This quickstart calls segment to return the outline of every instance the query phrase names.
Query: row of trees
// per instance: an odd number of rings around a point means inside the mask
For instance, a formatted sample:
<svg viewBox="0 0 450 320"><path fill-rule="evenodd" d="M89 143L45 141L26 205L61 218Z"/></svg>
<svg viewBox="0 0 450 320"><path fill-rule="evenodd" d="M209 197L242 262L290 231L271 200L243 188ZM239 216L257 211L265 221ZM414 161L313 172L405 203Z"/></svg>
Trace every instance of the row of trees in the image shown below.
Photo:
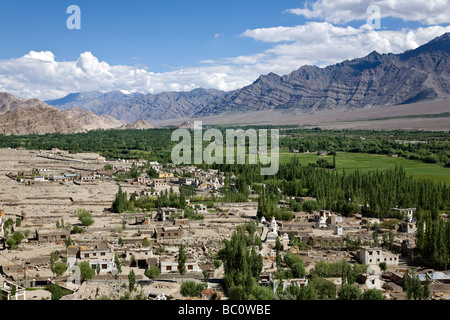
<svg viewBox="0 0 450 320"><path fill-rule="evenodd" d="M300 130L285 130L285 136L280 138L280 146L289 150L295 149L301 152L314 152L318 151L341 152L353 152L392 155L396 154L408 159L414 160L418 160L429 163L439 163L446 166L450 166L450 158L447 151L450 149L450 137L448 132L425 132L391 131L387 132L379 131L355 130L341 130L337 131L321 130Z"/></svg>
<svg viewBox="0 0 450 320"><path fill-rule="evenodd" d="M433 218L433 215L429 215L424 217L417 222L416 242L415 255L415 260L430 264L436 269L447 270L448 266L450 266L450 220L444 220L438 216Z"/></svg>

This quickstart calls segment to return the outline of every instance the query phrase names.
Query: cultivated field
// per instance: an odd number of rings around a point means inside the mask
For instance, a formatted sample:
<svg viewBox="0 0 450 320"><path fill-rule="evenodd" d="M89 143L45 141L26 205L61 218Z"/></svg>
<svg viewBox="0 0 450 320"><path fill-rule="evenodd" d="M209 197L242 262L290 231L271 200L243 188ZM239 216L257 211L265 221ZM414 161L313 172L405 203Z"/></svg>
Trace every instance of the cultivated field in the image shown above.
<svg viewBox="0 0 450 320"><path fill-rule="evenodd" d="M399 157L399 158L390 157L386 155L369 154L361 153L338 153L336 157L336 166L339 171L345 170L348 171L359 170L364 171L377 170L384 170L394 168L397 166L402 166L406 173L417 178L434 180L432 181L450 184L450 168L445 168L440 165L423 163L422 161L411 160ZM292 157L297 157L302 164L314 163L320 158L325 158L332 162L332 156L318 157L316 153L280 153L280 163L288 163Z"/></svg>

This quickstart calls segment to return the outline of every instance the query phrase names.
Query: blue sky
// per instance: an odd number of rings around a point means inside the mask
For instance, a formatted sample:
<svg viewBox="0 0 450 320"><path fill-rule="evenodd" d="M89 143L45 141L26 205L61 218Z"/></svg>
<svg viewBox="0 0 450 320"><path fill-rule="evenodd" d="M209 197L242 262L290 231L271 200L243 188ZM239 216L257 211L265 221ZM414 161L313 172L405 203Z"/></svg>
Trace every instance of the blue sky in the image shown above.
<svg viewBox="0 0 450 320"><path fill-rule="evenodd" d="M0 42L12 44L4 47L0 52L0 60L23 56L31 50L38 51L52 51L59 60L75 60L81 52L90 51L100 59L112 64L144 64L157 73L174 67L198 65L198 61L233 56L253 54L269 47L268 44L239 36L244 31L249 29L282 25L291 26L302 22L303 18L283 12L286 8L298 6L299 1L276 1L260 0L230 1L179 0L161 1L136 0L124 1L106 1L100 0L90 1L32 0L34 1L17 0L15 1L2 1L0 16ZM66 21L70 15L66 13L67 6L77 4L81 10L81 30L69 30L66 26Z"/></svg>
<svg viewBox="0 0 450 320"><path fill-rule="evenodd" d="M308 64L322 67L366 55L374 50L383 53L391 52L398 53L415 48L450 30L450 0L319 0L301 1L287 0L275 1L271 0L217 1L191 0L148 1L142 0L117 1L53 0L0 0L0 40L3 45L0 51L0 91L7 91L23 98L54 99L72 92L121 90L127 92L157 93L163 91L187 91L198 87L213 88L228 91L250 84L262 74L273 72L283 75ZM71 4L81 8L81 30L69 30L65 24L70 15L65 12ZM381 29L368 26L370 13L366 10L375 3L380 11Z"/></svg>

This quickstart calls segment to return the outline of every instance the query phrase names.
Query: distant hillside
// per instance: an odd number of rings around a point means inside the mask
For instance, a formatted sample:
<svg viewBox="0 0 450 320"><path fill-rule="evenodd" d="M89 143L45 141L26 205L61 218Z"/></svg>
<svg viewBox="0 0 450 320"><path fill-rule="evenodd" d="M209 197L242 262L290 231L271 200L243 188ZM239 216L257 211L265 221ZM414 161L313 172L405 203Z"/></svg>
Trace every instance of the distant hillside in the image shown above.
<svg viewBox="0 0 450 320"><path fill-rule="evenodd" d="M324 68L320 68L313 66L305 66L285 76L281 77L272 73L261 77L252 84L244 88L230 92L219 98L201 110L195 113L194 117L202 117L214 115L270 110L287 110L301 112L313 112L331 109L353 110L366 107L399 105L437 99L445 99L450 97L450 33L447 33L414 50L410 50L402 54L381 54L374 52L363 58L347 61Z"/></svg>
<svg viewBox="0 0 450 320"><path fill-rule="evenodd" d="M49 105L37 99L24 100L5 92L0 93L0 134L9 135L43 134L50 133L73 133L99 129L113 129L121 127L127 123L120 121L108 116L98 116L91 112L75 108L64 111Z"/></svg>
<svg viewBox="0 0 450 320"><path fill-rule="evenodd" d="M124 125L117 129L121 129L126 130L128 129L139 130L153 129L155 127L143 119L138 121L134 122L133 123Z"/></svg>
<svg viewBox="0 0 450 320"><path fill-rule="evenodd" d="M109 115L129 123L142 119L152 123L175 119L188 119L253 112L276 110L294 113L308 113L329 110L338 110L345 111L373 107L398 105L450 98L450 33L447 33L414 50L410 50L400 54L380 54L375 51L365 57L344 62L324 68L313 66L305 66L285 76L280 76L273 73L261 76L252 84L243 88L229 92L223 92L215 90L197 89L190 92L164 92L157 95L136 93L129 95L116 91L106 93L94 92L71 94L61 99L48 101L49 104L65 109L76 107L94 112L99 115Z"/></svg>
<svg viewBox="0 0 450 320"><path fill-rule="evenodd" d="M57 109L43 106L43 107L20 108L14 111L10 111L0 116L0 134L5 135L22 135L35 134L58 133L68 134L69 133L85 132L85 130L77 123L67 118L62 112Z"/></svg>
<svg viewBox="0 0 450 320"><path fill-rule="evenodd" d="M126 124L124 121L117 120L110 116L99 116L90 111L85 111L78 108L74 108L67 110L62 111L67 117L80 125L85 129L89 131L91 130L104 129L102 130L114 129L119 128Z"/></svg>
<svg viewBox="0 0 450 320"><path fill-rule="evenodd" d="M63 109L67 109L75 107L85 110L91 111L98 115L109 115L117 119L130 123L141 120L151 121L178 118L191 115L210 103L218 97L222 96L225 93L217 90L196 89L189 92L165 92L158 94L140 94L138 93L127 95L119 91L114 91L102 94L96 91L92 92L71 94L61 99L45 101L51 105Z"/></svg>
<svg viewBox="0 0 450 320"><path fill-rule="evenodd" d="M46 107L47 105L43 102L37 99L31 99L27 100L21 99L10 94L6 92L0 92L0 115L8 112L9 111L15 111L21 109L40 107Z"/></svg>

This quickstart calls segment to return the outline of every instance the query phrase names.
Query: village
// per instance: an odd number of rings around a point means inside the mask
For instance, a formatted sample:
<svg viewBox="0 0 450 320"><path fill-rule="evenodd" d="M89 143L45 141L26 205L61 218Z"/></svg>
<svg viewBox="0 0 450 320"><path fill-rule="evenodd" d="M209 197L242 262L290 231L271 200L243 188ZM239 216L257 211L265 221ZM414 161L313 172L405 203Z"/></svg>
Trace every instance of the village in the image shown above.
<svg viewBox="0 0 450 320"><path fill-rule="evenodd" d="M206 288L197 299L228 299L228 291L223 281L224 268L218 256L224 239L229 239L239 225L254 223L262 245L263 268L259 283L276 290L279 285L273 277L276 271L276 244L280 241L282 254L295 254L301 256L308 274L319 261L333 262L346 261L368 265L367 271L358 275L357 284L362 291L375 288L382 291L386 300L404 300L406 295L402 285L405 273L412 268L416 269L422 283L430 283L431 298L437 300L450 300L450 273L414 266L414 250L416 229L415 208L391 208L405 215L405 220L390 223L389 219L366 218L358 214L348 217L325 210L309 212L295 212L292 221L267 220L257 216L258 201L229 203L220 200L225 175L215 170L203 170L194 166L178 166L139 159L107 161L104 157L94 153L71 154L67 151L55 149L49 150L0 149L0 218L2 243L0 247L0 286L2 300L33 300L52 299L48 286L57 284L66 291L61 300L121 299L127 292L131 273L135 276L136 290L131 297L147 300L187 300L180 292L181 282L188 280L206 284ZM142 197L156 197L165 192L178 193L181 186L196 190L196 196L186 200L186 206L203 218L199 219L186 218L182 209L167 207L154 208L150 210L119 213L112 212L111 207L119 188L138 199ZM153 170L156 174L152 177L144 173L134 178L119 179L120 175L141 167ZM186 251L186 274L181 275L178 268L178 256L181 243ZM87 262L96 274L84 280L77 267L80 262ZM308 286L308 278L282 280L282 285ZM80 212L88 212L94 221L84 226L80 218ZM391 250L387 250L376 244L391 235ZM342 284L340 276L328 279L338 287ZM349 241L359 243L356 252L348 249ZM374 239L371 228L378 225L379 238ZM212 196L216 201L196 201ZM64 268L58 270L54 266L63 264ZM148 271L158 269L156 276Z"/></svg>

